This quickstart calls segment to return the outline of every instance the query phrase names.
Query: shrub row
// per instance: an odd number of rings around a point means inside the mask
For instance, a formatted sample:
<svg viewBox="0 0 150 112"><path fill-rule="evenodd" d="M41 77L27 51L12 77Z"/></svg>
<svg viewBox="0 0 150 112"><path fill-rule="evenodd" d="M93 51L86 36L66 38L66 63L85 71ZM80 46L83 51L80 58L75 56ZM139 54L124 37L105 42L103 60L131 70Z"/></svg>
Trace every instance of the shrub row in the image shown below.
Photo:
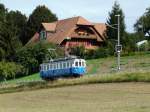
<svg viewBox="0 0 150 112"><path fill-rule="evenodd" d="M109 48L104 47L100 47L95 50L86 50L84 46L79 46L71 48L71 53L72 55L76 55L82 58L89 59L102 58L107 57L114 54L114 51Z"/></svg>
<svg viewBox="0 0 150 112"><path fill-rule="evenodd" d="M84 46L82 46L72 47L71 50L70 49L72 55L76 55L82 58L89 59L103 58L106 57L116 55L115 47L115 43L113 43L109 41L108 41L106 45L107 46L102 46L94 50L86 50ZM138 46L132 45L135 43L133 43L130 45L125 46L125 45L123 46L121 54L123 56L127 56L135 54L135 53L140 51L141 52L149 52L150 50L150 42L146 44L144 44L138 48L136 47Z"/></svg>

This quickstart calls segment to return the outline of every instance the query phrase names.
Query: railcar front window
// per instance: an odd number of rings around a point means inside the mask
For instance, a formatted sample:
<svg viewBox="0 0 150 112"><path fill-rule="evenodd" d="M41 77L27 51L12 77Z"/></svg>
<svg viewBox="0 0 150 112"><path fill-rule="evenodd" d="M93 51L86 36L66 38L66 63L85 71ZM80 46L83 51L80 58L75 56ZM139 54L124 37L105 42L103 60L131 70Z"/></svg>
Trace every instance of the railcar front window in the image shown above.
<svg viewBox="0 0 150 112"><path fill-rule="evenodd" d="M81 66L81 60L79 63L79 66Z"/></svg>
<svg viewBox="0 0 150 112"><path fill-rule="evenodd" d="M52 64L50 64L50 71L52 68Z"/></svg>
<svg viewBox="0 0 150 112"><path fill-rule="evenodd" d="M75 62L75 66L78 67L78 62Z"/></svg>

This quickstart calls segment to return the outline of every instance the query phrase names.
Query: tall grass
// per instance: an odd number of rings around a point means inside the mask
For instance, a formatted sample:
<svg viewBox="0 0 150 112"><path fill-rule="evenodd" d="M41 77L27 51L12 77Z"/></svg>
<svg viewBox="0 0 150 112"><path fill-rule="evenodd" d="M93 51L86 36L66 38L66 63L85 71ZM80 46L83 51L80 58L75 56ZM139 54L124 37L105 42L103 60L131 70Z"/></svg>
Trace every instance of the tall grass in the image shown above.
<svg viewBox="0 0 150 112"><path fill-rule="evenodd" d="M112 83L129 82L150 82L150 72L144 73L140 72L142 73L124 73L112 74L98 75L94 75L84 76L80 78L70 79L61 79L50 82L42 81L27 82L23 82L15 85L13 86L9 86L2 88L0 88L0 93L5 93L21 91L28 90L32 90L44 88L48 88L61 87L67 86L82 85L90 84L101 83Z"/></svg>

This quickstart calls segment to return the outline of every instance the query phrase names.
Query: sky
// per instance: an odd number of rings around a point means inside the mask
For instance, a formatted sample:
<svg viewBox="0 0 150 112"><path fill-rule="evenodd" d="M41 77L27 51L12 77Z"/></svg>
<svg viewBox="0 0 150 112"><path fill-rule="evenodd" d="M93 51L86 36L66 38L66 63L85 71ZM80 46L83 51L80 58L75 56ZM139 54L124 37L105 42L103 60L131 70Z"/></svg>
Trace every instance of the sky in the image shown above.
<svg viewBox="0 0 150 112"><path fill-rule="evenodd" d="M40 5L44 5L48 7L52 12L56 14L59 19L63 19L72 17L76 16L80 16L84 17L90 21L93 22L105 23L107 19L108 15L108 13L112 10L112 6L114 5L115 0L0 0L0 3L3 3L7 9L8 8L10 10L18 10L20 11L27 16L29 16L36 7L36 6ZM143 15L146 10L146 8L150 7L150 0L118 0L119 3L125 15L126 30L129 32L134 32L134 30L133 26L137 19L142 15Z"/></svg>

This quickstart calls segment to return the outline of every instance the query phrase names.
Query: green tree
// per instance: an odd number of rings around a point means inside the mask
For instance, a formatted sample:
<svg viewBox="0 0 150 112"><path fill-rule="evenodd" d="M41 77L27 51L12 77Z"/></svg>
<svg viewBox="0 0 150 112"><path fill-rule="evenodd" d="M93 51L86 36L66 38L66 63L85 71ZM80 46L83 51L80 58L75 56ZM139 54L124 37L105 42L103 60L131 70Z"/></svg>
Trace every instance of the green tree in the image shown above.
<svg viewBox="0 0 150 112"><path fill-rule="evenodd" d="M23 38L21 34L24 32L24 28L26 24L27 20L27 17L24 15L19 11L10 11L7 15L7 17L6 18L9 23L10 24L14 26L15 28L16 36L20 39L18 40L23 41Z"/></svg>
<svg viewBox="0 0 150 112"><path fill-rule="evenodd" d="M5 21L3 23L3 30L2 28L0 32L1 38L0 37L1 50L2 48L1 52L6 55L3 58L11 59L14 54L15 54L16 50L20 48L22 46L19 38L21 33L21 28L22 30L23 25L20 24L23 24L23 21L21 21L22 17L23 19L25 18L20 12L16 11L17 12L11 11L9 13L8 11L5 15ZM3 51L5 52L2 52Z"/></svg>
<svg viewBox="0 0 150 112"><path fill-rule="evenodd" d="M26 44L31 37L33 36L36 31L38 31L39 28L42 22L50 22L57 21L57 19L56 15L51 12L46 6L37 6L36 8L29 17L28 21L27 22L25 30L26 30L23 35L24 35L23 44Z"/></svg>
<svg viewBox="0 0 150 112"><path fill-rule="evenodd" d="M26 22L26 16L22 14L20 13L22 12L16 11L10 11L9 13L3 4L0 4L0 60L4 59L8 59L9 57L9 59L15 54L16 50L22 46L21 41L20 43L21 33L23 30L24 25Z"/></svg>
<svg viewBox="0 0 150 112"><path fill-rule="evenodd" d="M3 33L4 28L6 19L7 10L3 4L0 4L0 60L2 60L5 56L6 53L4 49L4 46L8 46L2 41L4 40Z"/></svg>
<svg viewBox="0 0 150 112"><path fill-rule="evenodd" d="M3 4L0 4L0 25L2 25L2 23L3 23L5 19L5 15L7 12L7 10ZM1 28L1 27L0 26L0 28Z"/></svg>
<svg viewBox="0 0 150 112"><path fill-rule="evenodd" d="M123 12L122 9L121 9L119 4L117 4L119 3L115 1L114 5L111 12L109 12L109 16L107 20L107 29L106 33L108 37L108 39L112 40L114 43L116 39L117 40L118 35L117 34L117 28L118 20L116 16L114 16L119 14L120 16L120 35L121 43L123 43L124 39L125 30L125 26L124 17L125 17ZM116 28L114 28L110 27L112 26Z"/></svg>
<svg viewBox="0 0 150 112"><path fill-rule="evenodd" d="M150 37L150 8L147 8L145 13L136 21L136 23L134 24L134 27L137 32L143 32L143 34L145 35L145 34L148 34L149 37ZM150 39L150 38L149 39Z"/></svg>

